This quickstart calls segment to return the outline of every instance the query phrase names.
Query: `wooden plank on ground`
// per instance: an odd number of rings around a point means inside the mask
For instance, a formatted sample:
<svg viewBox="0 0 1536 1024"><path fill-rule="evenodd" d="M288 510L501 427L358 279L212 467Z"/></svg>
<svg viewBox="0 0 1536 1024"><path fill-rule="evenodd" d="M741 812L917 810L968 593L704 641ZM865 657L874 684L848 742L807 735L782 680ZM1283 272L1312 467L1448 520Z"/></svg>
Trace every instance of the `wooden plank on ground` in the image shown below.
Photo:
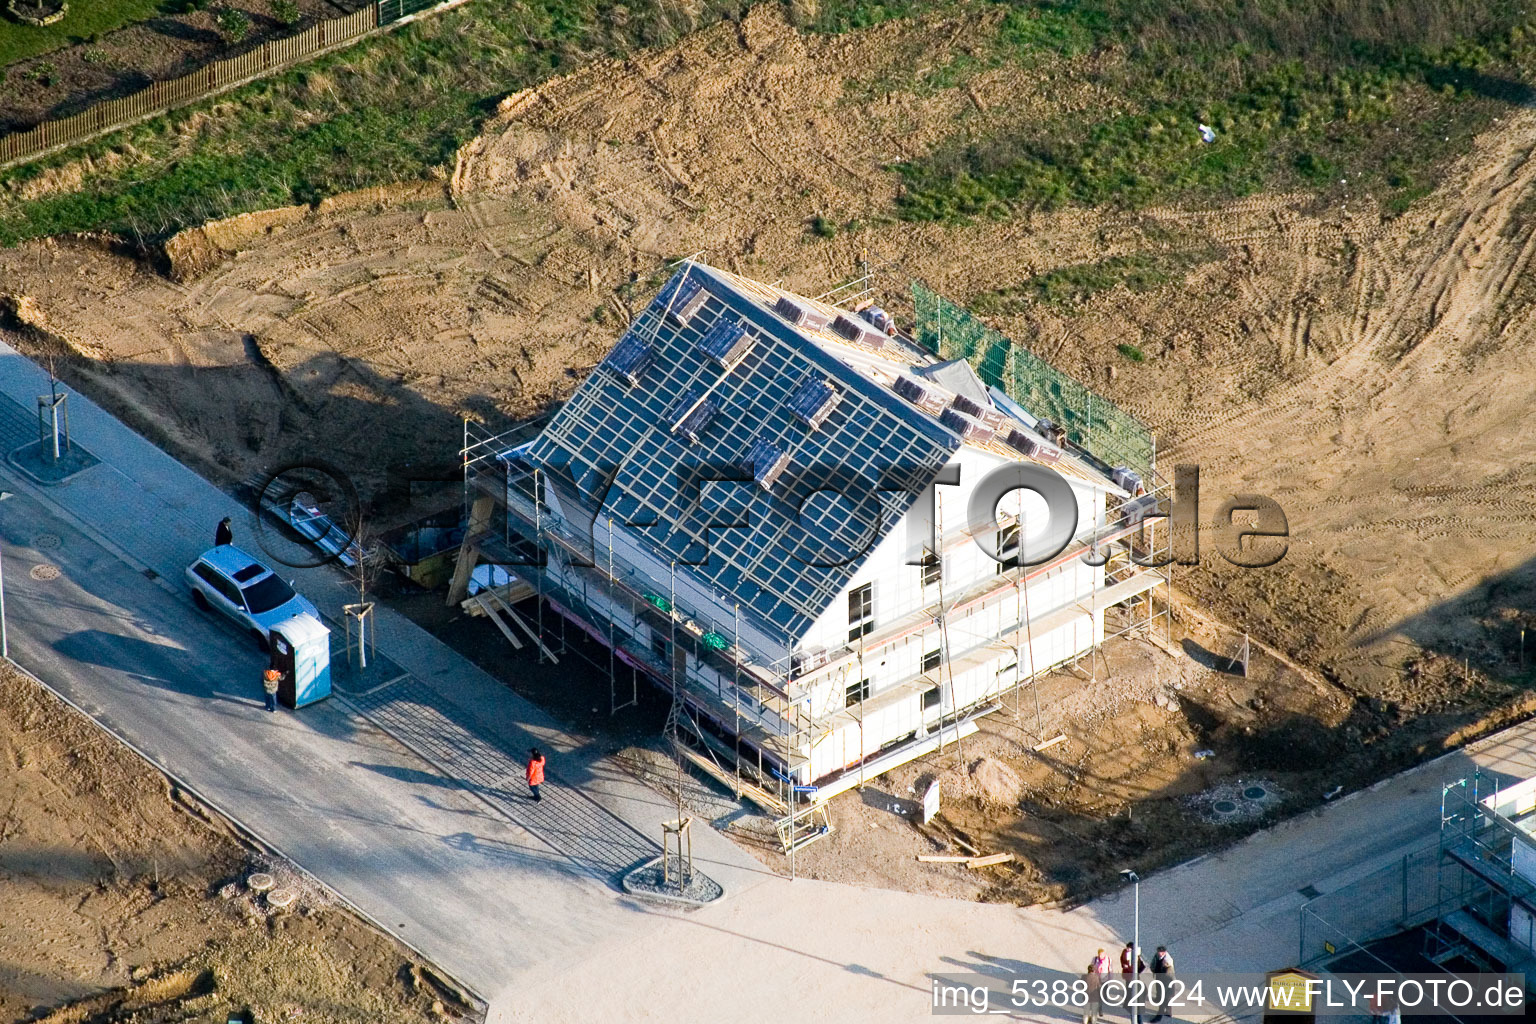
<svg viewBox="0 0 1536 1024"><path fill-rule="evenodd" d="M485 592L494 603L499 607L515 625L519 626L524 632L537 646L542 653L553 663L558 664L558 659L542 641L535 630L516 612L492 590Z"/></svg>
<svg viewBox="0 0 1536 1024"><path fill-rule="evenodd" d="M1065 734L1061 734L1051 739L1036 745L1032 748L1035 752L1039 752L1063 742L1068 738Z"/></svg>
<svg viewBox="0 0 1536 1024"><path fill-rule="evenodd" d="M536 594L535 588L519 577L513 581L493 588L485 588L461 602L460 608L472 617L485 614L481 600L482 594L488 589L493 589L497 597L505 604L513 605Z"/></svg>
<svg viewBox="0 0 1536 1024"><path fill-rule="evenodd" d="M709 758L674 740L672 746L692 763L741 798L745 798L770 814L782 816L789 812L788 805L760 787L746 780L738 780L732 775L725 772Z"/></svg>
<svg viewBox="0 0 1536 1024"><path fill-rule="evenodd" d="M522 650L522 644L496 611L495 607L477 594L477 603L483 612L494 624L512 646L518 650Z"/></svg>
<svg viewBox="0 0 1536 1024"><path fill-rule="evenodd" d="M974 869L1011 862L1013 858L1013 853L1000 853L970 858L966 860L967 868Z"/></svg>
<svg viewBox="0 0 1536 1024"><path fill-rule="evenodd" d="M917 855L916 860L920 862L929 863L967 863L974 858L964 855Z"/></svg>

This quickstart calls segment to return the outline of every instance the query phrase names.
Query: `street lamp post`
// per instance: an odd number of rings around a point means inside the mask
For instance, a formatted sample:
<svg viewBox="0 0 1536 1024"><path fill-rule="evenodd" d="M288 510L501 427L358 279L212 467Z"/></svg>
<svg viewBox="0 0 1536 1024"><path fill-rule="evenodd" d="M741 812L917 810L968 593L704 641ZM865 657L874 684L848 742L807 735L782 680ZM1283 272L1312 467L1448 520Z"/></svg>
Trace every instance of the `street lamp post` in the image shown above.
<svg viewBox="0 0 1536 1024"><path fill-rule="evenodd" d="M1139 1005L1132 996L1132 984L1137 978L1138 966L1141 961L1140 955L1139 932L1139 877L1134 870L1126 869L1120 872L1122 878L1133 883L1133 930L1132 953L1130 965L1130 977L1127 987L1127 998L1131 1001L1130 1014L1132 1024L1140 1024Z"/></svg>
<svg viewBox="0 0 1536 1024"><path fill-rule="evenodd" d="M6 632L4 600L3 554L0 554L0 659L8 659L8 642ZM10 492L0 491L0 502L12 496ZM3 549L3 543L0 543L0 549Z"/></svg>

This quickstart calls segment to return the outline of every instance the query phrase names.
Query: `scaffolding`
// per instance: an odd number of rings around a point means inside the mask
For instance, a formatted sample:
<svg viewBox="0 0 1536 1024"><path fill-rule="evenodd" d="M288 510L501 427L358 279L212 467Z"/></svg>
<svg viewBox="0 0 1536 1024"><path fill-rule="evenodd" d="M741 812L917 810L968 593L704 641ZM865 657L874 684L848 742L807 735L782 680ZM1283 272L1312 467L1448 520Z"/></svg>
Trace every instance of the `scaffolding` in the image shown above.
<svg viewBox="0 0 1536 1024"><path fill-rule="evenodd" d="M1494 955L1511 971L1531 968L1531 952L1508 941L1510 914L1517 906L1536 916L1536 884L1516 870L1515 844L1534 842L1502 811L1512 790L1502 787L1498 777L1487 778L1479 772L1442 787L1438 856L1437 920L1427 935L1425 955L1439 965L1459 956L1474 959L1483 954ZM1529 804L1528 783L1513 787L1515 798Z"/></svg>
<svg viewBox="0 0 1536 1024"><path fill-rule="evenodd" d="M562 510L591 510L567 481L525 463L520 457L544 424L530 423L500 434L466 420L463 438L465 502L472 507L464 553L512 567L533 585L539 605L538 635L545 636L544 609L606 648L606 659L589 659L597 670L608 670L612 711L635 703L641 676L673 699L666 734L677 755L773 819L781 846L788 855L831 831L825 800L908 759L955 745L976 729L976 720L1000 708L1053 669L1096 655L1102 642L1134 633L1170 650L1172 532L1163 516L1170 484L1157 471L1151 444L1144 463L1120 462L1141 474L1143 494L1111 498L1103 519L1046 564L1005 566L997 575L955 590L941 586L936 600L887 621L838 650L785 655L768 664L742 646L741 606L728 601L707 609L678 607L675 562L665 574L648 574L615 552L613 519L600 509L590 528L568 521ZM864 658L931 628L942 638L940 667L872 694L859 690L844 707L818 711L811 706L812 686L830 677L861 679ZM946 698L904 741L872 751L863 743L862 724L868 714L937 686ZM1091 591L1037 617L1028 614L1030 586L1085 555L1103 562L1103 581ZM951 646L948 622L1010 601L1027 611L969 650ZM808 777L815 745L838 729L856 725L860 731L858 760L820 778ZM1033 639L1086 616L1096 641L1054 663L1037 662ZM959 707L952 680L957 673L1004 656L1014 653L1013 674ZM937 533L934 557L974 540L964 526ZM837 292L839 299L870 294L869 271ZM1116 409L1100 399L1086 423L1105 423ZM1086 461L1091 454L1069 436L1066 448ZM793 653L794 637L775 637L777 649Z"/></svg>
<svg viewBox="0 0 1536 1024"><path fill-rule="evenodd" d="M1529 783L1503 788L1497 778L1477 773L1442 786L1439 827L1435 844L1412 851L1370 873L1326 893L1313 893L1300 912L1298 967L1320 969L1397 971L1420 968L1402 963L1403 947L1384 951L1376 943L1408 932L1420 932L1421 945L1414 947L1428 961L1447 972L1498 971L1536 976L1536 959L1529 948L1511 938L1510 919L1512 908L1536 909L1536 885L1517 872L1514 843L1533 841L1505 812L1519 799L1529 813L1536 786Z"/></svg>

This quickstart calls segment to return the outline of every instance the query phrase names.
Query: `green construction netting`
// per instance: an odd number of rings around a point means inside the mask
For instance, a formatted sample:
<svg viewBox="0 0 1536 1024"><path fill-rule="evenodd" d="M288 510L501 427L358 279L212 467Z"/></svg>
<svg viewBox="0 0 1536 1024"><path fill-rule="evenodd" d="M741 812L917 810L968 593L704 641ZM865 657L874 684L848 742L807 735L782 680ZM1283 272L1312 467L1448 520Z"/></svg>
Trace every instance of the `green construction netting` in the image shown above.
<svg viewBox="0 0 1536 1024"><path fill-rule="evenodd" d="M985 383L999 388L1034 416L1048 420L1066 429L1068 438L1111 467L1126 465L1141 474L1150 485L1154 448L1151 432L1134 417L986 324L968 310L953 303L915 281L912 286L916 323L916 341L944 359L966 359Z"/></svg>

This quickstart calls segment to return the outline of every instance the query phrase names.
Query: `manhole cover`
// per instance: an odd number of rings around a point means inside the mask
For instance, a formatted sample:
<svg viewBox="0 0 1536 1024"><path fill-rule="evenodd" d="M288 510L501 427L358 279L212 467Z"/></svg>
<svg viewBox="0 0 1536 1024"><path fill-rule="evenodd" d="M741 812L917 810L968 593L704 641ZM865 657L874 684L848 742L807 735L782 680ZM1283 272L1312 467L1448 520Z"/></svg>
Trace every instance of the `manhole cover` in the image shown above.
<svg viewBox="0 0 1536 1024"><path fill-rule="evenodd" d="M1236 813L1238 809L1236 802L1229 800L1218 800L1212 804L1212 809L1215 813L1224 815Z"/></svg>
<svg viewBox="0 0 1536 1024"><path fill-rule="evenodd" d="M50 551L59 549L62 543L61 538L57 535L49 533L40 534L33 538L32 542L32 546L35 550L42 551Z"/></svg>
<svg viewBox="0 0 1536 1024"><path fill-rule="evenodd" d="M268 905L280 909L288 906L293 902L295 897L292 891L285 889L274 889L266 894L265 898Z"/></svg>
<svg viewBox="0 0 1536 1024"><path fill-rule="evenodd" d="M1263 786L1249 786L1243 790L1243 795L1246 799L1253 800L1262 800L1268 797L1268 792Z"/></svg>
<svg viewBox="0 0 1536 1024"><path fill-rule="evenodd" d="M61 571L58 566L45 563L34 566L30 572L31 578L38 581L47 581L56 579L61 575Z"/></svg>
<svg viewBox="0 0 1536 1024"><path fill-rule="evenodd" d="M275 885L275 880L272 875L264 872L258 872L251 875L247 878L247 883L250 888L257 892L262 892L270 889Z"/></svg>

